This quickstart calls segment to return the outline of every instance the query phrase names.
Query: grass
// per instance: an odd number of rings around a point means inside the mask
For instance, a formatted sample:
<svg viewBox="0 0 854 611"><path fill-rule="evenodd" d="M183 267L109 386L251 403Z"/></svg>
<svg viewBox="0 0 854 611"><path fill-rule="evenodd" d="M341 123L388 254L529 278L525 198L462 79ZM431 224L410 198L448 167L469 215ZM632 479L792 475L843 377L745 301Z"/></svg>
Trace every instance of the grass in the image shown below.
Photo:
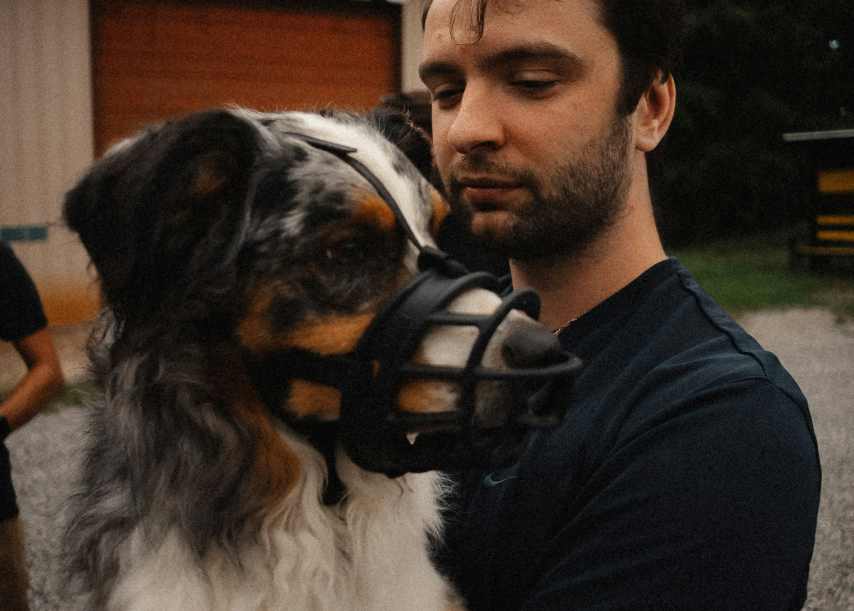
<svg viewBox="0 0 854 611"><path fill-rule="evenodd" d="M699 246L675 249L671 251L695 276L700 284L726 309L734 315L761 309L778 309L794 307L824 307L830 309L841 319L854 319L854 266L849 262L837 262L820 271L792 268L786 238L778 236L760 236L719 241Z"/></svg>

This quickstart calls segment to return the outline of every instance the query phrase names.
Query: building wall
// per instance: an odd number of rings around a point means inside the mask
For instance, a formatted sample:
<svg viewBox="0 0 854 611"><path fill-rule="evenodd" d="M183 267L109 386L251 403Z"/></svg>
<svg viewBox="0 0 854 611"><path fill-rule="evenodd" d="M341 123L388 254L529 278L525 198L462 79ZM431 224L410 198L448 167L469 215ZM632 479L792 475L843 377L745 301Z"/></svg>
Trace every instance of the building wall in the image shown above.
<svg viewBox="0 0 854 611"><path fill-rule="evenodd" d="M89 40L89 0L1 0L0 5L0 69L4 77L0 91L0 237L8 240L37 283L50 321L55 325L72 322L93 314L97 295L84 251L61 225L61 203L63 194L93 158L93 134Z"/></svg>
<svg viewBox="0 0 854 611"><path fill-rule="evenodd" d="M402 10L401 31L401 65L402 69L401 80L402 91L407 92L422 90L427 90L418 75L418 64L420 59L422 35L421 18L421 0L408 0L403 6Z"/></svg>
<svg viewBox="0 0 854 611"><path fill-rule="evenodd" d="M328 4L227 2L189 3L172 0L92 0L95 9L92 23L96 152L101 153L112 143L148 124L206 108L235 105L269 111L325 107L367 110L400 88L400 8L392 4L343 1Z"/></svg>
<svg viewBox="0 0 854 611"><path fill-rule="evenodd" d="M0 73L4 74L0 93L0 238L8 241L32 275L39 289L50 322L56 325L74 323L92 317L98 308L96 281L86 254L73 235L63 228L61 220L62 196L95 157L95 128L90 20L90 0L0 0ZM423 89L417 74L421 35L420 0L396 1L402 5L400 31L400 84L403 91Z"/></svg>

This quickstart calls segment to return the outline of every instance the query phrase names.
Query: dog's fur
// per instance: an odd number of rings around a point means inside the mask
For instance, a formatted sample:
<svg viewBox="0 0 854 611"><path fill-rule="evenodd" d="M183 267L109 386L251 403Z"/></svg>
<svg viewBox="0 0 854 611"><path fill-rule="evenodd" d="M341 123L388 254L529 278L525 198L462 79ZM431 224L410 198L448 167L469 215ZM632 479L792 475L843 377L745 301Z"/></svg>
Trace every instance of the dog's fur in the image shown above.
<svg viewBox="0 0 854 611"><path fill-rule="evenodd" d="M401 152L380 133L411 144L418 139L400 118L386 116L363 118L341 113L262 113L235 109L201 113L155 127L111 149L66 197L65 214L68 225L79 234L99 274L106 308L90 351L103 398L94 407L81 493L75 498L65 543L72 574L91 608L139 610L346 609L444 609L452 596L446 583L431 565L427 539L439 536L443 482L437 473L409 474L396 479L358 469L339 447L335 463L347 494L335 505L321 501L328 476L326 459L304 437L272 415L256 393L245 366L247 355L258 361L285 350L327 355L350 352L381 305L415 273L415 253L388 207L363 178L337 158L285 133L294 131L350 145L397 199L413 227L427 243L446 213L445 203ZM336 420L340 409L338 390L303 380L281 380L288 387L283 407L296 419ZM415 358L458 365L465 361L474 330L450 326L429 334ZM398 395L401 408L418 411L451 407L459 390L448 382L409 382ZM450 309L483 312L495 309L499 297L479 289L460 296ZM500 346L503 327L533 324L516 313L503 323L485 356L492 365L503 366ZM501 403L500 393L482 392L477 409Z"/></svg>

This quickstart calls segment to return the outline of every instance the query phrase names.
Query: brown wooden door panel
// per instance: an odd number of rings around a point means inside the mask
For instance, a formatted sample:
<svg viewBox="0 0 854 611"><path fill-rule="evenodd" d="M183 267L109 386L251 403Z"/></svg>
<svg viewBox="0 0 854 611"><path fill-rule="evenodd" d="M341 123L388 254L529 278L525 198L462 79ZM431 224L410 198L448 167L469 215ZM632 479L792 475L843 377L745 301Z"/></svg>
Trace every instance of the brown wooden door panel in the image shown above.
<svg viewBox="0 0 854 611"><path fill-rule="evenodd" d="M196 3L182 4L151 0L101 0L93 4L93 32L96 148L101 154L107 146L145 124L203 108L233 104L268 110L331 106L358 109L373 107L383 95L399 90L399 7L388 5L364 7L341 2L331 8L308 10L269 7L258 3L248 6Z"/></svg>

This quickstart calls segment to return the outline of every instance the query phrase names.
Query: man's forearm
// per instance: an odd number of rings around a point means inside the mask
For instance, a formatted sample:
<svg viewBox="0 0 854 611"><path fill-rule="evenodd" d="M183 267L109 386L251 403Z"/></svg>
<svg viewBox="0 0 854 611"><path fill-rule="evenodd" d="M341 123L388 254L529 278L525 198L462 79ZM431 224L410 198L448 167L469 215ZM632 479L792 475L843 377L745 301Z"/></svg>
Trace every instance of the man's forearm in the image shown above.
<svg viewBox="0 0 854 611"><path fill-rule="evenodd" d="M28 421L53 397L62 389L64 382L63 376L58 361L35 363L0 405L0 414L6 418L12 430L17 429Z"/></svg>

